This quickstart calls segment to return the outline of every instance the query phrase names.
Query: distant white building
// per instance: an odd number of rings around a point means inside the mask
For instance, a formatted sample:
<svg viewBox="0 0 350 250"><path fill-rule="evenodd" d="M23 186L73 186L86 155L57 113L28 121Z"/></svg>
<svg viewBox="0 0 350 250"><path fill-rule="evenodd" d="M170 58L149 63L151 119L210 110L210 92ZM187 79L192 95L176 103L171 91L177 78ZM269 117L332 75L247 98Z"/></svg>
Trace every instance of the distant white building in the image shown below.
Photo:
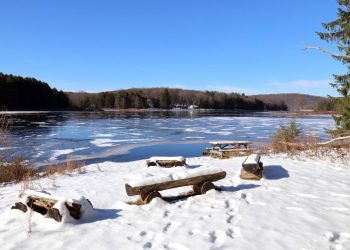
<svg viewBox="0 0 350 250"><path fill-rule="evenodd" d="M191 105L187 108L189 109L193 109L191 110L198 109L199 109L199 106L197 105Z"/></svg>

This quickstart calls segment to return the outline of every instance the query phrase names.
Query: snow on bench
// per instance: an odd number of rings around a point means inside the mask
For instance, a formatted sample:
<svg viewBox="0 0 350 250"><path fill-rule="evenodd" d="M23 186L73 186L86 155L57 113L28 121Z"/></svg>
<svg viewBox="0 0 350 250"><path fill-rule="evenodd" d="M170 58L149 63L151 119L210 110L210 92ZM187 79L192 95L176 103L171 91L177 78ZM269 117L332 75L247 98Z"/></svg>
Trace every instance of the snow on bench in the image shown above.
<svg viewBox="0 0 350 250"><path fill-rule="evenodd" d="M260 155L256 154L252 154L247 157L242 164L242 168L240 176L240 178L250 180L259 180L262 178L263 164L260 160Z"/></svg>
<svg viewBox="0 0 350 250"><path fill-rule="evenodd" d="M180 173L173 173L168 175L157 177L150 177L139 180L135 180L131 181L125 185L126 191L129 196L137 195L141 195L141 200L146 204L150 202L153 198L157 197L161 197L159 191L174 188L186 186L193 185L193 191L197 194L205 194L208 190L216 188L212 182L225 178L226 172L219 169L208 169L196 171L184 171Z"/></svg>
<svg viewBox="0 0 350 250"><path fill-rule="evenodd" d="M93 208L91 202L87 199L83 197L77 200L67 198L63 197L54 196L47 193L39 192L31 190L25 190L22 194L22 196L19 201L15 203L16 204L10 208L13 209L18 209L24 212L26 212L30 209L41 214L46 216L47 218L51 218L59 222L66 220L71 217L77 220L80 219L83 214L90 212Z"/></svg>
<svg viewBox="0 0 350 250"><path fill-rule="evenodd" d="M184 166L186 165L186 160L185 158L181 156L175 157L160 157L156 156L158 157L152 157L147 160L146 163L148 167L151 166L167 167Z"/></svg>

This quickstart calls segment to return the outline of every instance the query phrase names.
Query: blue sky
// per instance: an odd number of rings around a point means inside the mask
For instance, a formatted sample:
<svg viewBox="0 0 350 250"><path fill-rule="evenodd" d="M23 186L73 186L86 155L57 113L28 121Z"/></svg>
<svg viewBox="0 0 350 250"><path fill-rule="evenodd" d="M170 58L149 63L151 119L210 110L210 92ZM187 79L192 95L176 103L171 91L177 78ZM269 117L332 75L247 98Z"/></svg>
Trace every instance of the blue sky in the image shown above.
<svg viewBox="0 0 350 250"><path fill-rule="evenodd" d="M346 73L346 67L319 51L304 51L303 46L310 45L332 46L319 40L314 31L322 31L321 23L336 19L336 0L295 0L291 1L273 0L253 0L249 1L237 0L128 0L121 1L103 0L70 0L52 1L24 0L8 1L2 0L0 4L1 13L0 18L0 72L36 77L59 89L77 91L101 91L135 87L147 87L162 86L204 90L215 90L229 92L243 92L249 94L295 92L319 95L336 94L328 84L332 79L332 73Z"/></svg>

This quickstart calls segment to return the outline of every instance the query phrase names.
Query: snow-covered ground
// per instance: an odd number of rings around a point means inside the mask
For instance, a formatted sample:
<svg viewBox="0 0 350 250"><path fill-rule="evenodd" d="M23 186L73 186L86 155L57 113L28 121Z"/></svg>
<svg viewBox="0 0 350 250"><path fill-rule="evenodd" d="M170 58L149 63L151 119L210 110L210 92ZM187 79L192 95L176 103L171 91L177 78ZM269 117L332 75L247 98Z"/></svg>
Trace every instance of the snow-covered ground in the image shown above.
<svg viewBox="0 0 350 250"><path fill-rule="evenodd" d="M155 177L185 170L184 167L168 169L154 167L146 168L145 160L125 163L106 162L86 167L86 173L74 174L44 178L33 182L31 187L38 191L44 190L52 195L78 199L83 195L91 201L95 209L94 213L85 216L80 220L61 223L48 219L37 213L32 214L10 209L24 185L16 184L0 187L0 249L179 249L329 249L350 249L350 164L323 160L301 159L292 159L284 155L261 157L265 167L262 181L246 181L239 178L240 170L243 157L225 160L213 159L203 157L186 159L192 170L210 167L224 169L227 173L226 178L215 183L222 188L222 192L211 190L206 194L168 203L158 198L154 199L150 204L142 206L130 205L126 202L139 198L126 196L124 184L143 176ZM163 196L171 195L191 190L187 187L162 192ZM31 234L26 233L31 223Z"/></svg>

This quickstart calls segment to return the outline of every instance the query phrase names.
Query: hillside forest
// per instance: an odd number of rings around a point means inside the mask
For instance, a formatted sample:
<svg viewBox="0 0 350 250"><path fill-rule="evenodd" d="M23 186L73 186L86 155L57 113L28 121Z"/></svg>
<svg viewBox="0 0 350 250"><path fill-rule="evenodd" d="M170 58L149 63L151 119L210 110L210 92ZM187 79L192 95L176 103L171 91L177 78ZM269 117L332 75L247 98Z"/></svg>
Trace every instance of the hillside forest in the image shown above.
<svg viewBox="0 0 350 250"><path fill-rule="evenodd" d="M164 109L179 108L185 109L190 107L194 108L211 109L238 110L266 111L287 110L287 106L282 100L274 101L264 101L256 97L248 96L241 93L225 93L213 91L205 91L189 90L166 88L146 88L121 90L97 93L75 92L63 92L51 87L46 83L31 77L24 77L0 73L0 110L65 110L70 109L87 110L96 110L105 108L118 109L135 109L158 108Z"/></svg>

